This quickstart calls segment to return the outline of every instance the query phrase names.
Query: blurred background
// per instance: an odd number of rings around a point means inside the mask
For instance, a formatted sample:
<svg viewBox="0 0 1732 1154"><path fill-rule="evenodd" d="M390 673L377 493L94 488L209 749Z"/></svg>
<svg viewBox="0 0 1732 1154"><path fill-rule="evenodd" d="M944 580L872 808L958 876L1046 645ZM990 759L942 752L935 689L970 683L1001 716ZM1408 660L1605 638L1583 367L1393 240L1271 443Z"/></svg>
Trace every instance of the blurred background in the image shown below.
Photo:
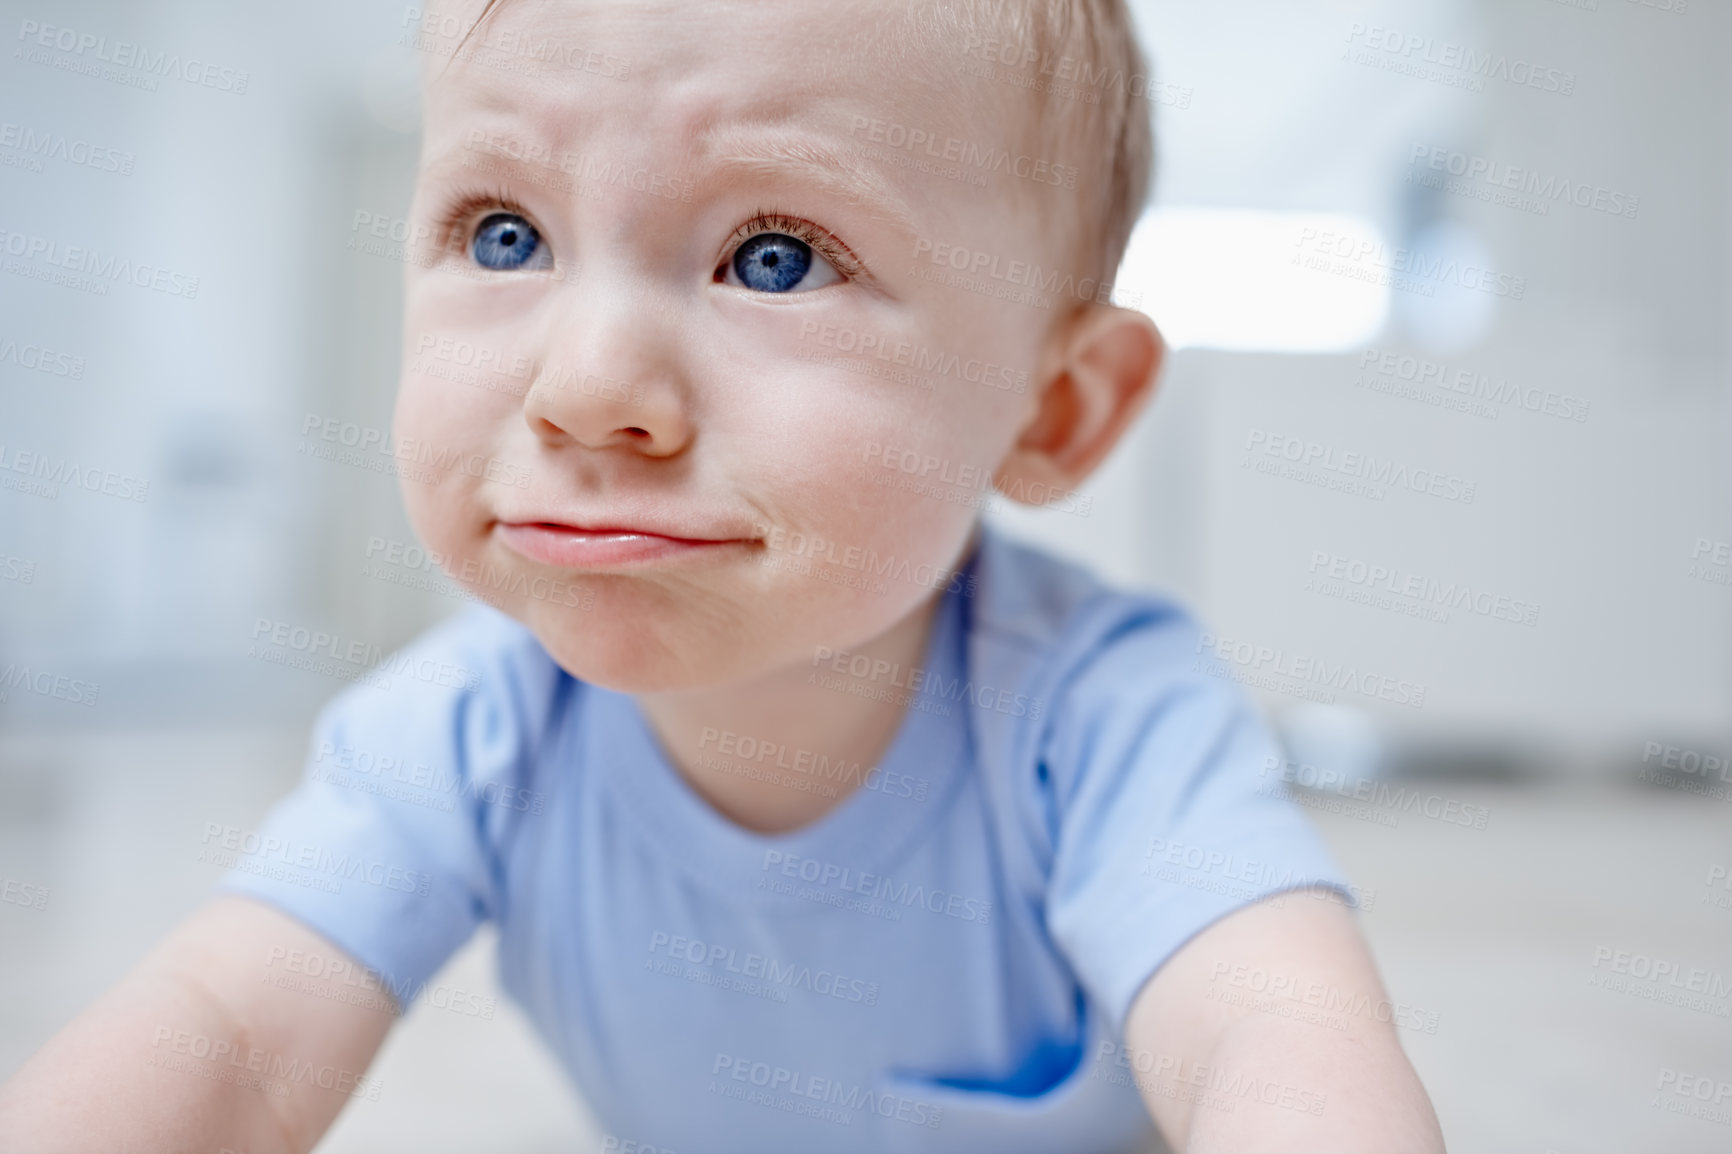
<svg viewBox="0 0 1732 1154"><path fill-rule="evenodd" d="M1732 1081L1732 482L1731 337L1732 8L1712 0L1140 0L1133 5L1156 72L1157 184L1116 288L1159 322L1174 348L1159 399L1091 485L1089 513L994 509L1005 529L1086 561L1118 583L1173 593L1203 617L1221 655L1280 727L1308 806L1369 901L1362 920L1396 999L1425 1010L1435 1028L1403 1032L1456 1152L1726 1151L1732 1126L1673 1091L1680 1075ZM312 714L342 683L250 656L256 621L285 621L391 649L464 604L452 591L405 590L369 567L369 541L412 541L392 478L308 456L310 419L387 431L398 366L401 265L355 247L356 221L405 216L419 137L412 7L380 0L237 6L206 0L4 0L0 7L0 881L38 900L0 902L0 1078L8 1074L207 894L219 871L199 858L207 822L249 827L298 776ZM379 1101L352 1103L321 1151L596 1150L603 1138L526 1023L504 1003L492 1022L417 1007L386 1046ZM208 85L89 63L27 34L43 24L214 62ZM1620 951L1708 972L1705 994L1681 1004L1641 981L1608 989L1606 958ZM142 284L66 277L46 244L151 267ZM496 989L486 935L451 963L468 988ZM28 455L74 461L104 484L45 486Z"/></svg>

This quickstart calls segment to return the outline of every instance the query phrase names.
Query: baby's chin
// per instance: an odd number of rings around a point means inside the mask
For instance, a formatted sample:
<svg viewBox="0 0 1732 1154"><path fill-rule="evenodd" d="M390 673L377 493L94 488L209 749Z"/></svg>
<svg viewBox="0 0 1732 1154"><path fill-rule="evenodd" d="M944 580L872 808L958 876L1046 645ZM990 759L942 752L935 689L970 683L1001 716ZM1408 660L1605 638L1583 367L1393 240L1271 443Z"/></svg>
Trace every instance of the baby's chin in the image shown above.
<svg viewBox="0 0 1732 1154"><path fill-rule="evenodd" d="M576 680L620 693L635 695L689 690L727 679L728 670L719 662L705 659L703 654L657 652L644 644L615 643L590 637L578 638L564 632L533 631L556 663Z"/></svg>
<svg viewBox="0 0 1732 1154"><path fill-rule="evenodd" d="M638 694L680 691L725 683L763 672L751 659L762 650L748 638L752 631L741 622L686 620L683 613L649 609L640 603L621 604L619 598L610 598L605 588L584 608L530 601L501 607L530 630L558 665L577 680L621 693Z"/></svg>

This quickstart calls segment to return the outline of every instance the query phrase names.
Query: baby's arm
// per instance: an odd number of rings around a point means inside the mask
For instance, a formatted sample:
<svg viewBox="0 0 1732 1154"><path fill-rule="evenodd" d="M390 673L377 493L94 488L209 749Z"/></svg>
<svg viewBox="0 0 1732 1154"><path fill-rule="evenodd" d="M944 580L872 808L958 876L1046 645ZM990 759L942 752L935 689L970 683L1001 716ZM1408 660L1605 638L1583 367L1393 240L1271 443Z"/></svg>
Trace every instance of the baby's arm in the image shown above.
<svg viewBox="0 0 1732 1154"><path fill-rule="evenodd" d="M366 1069L395 1018L390 1014L281 987L265 981L265 960L273 949L343 956L343 952L301 923L265 904L230 896L213 901L185 921L129 974L53 1038L0 1089L0 1149L46 1154L93 1151L164 1152L235 1150L253 1154L308 1151L329 1126L354 1087L324 1089L311 1078L283 1078L283 1070L326 1069L353 1077ZM286 1096L258 1088L260 1078L288 1091Z"/></svg>
<svg viewBox="0 0 1732 1154"><path fill-rule="evenodd" d="M1400 1046L1380 979L1350 915L1332 898L1290 892L1224 917L1186 944L1148 981L1132 1005L1125 1031L1128 1055L1136 1068L1149 1110L1175 1149L1191 1154L1231 1151L1235 1154L1443 1154L1444 1144L1432 1105Z"/></svg>

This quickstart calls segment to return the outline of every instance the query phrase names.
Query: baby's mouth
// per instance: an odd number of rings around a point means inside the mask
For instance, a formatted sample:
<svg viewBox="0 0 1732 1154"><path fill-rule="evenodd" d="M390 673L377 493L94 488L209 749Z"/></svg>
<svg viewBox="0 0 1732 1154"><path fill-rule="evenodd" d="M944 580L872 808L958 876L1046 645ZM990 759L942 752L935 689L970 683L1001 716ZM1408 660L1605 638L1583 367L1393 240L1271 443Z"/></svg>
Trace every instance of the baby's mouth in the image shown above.
<svg viewBox="0 0 1732 1154"><path fill-rule="evenodd" d="M561 568L584 570L605 570L695 559L756 544L756 538L688 536L665 528L615 524L586 526L540 521L495 522L495 531L507 548L531 560Z"/></svg>

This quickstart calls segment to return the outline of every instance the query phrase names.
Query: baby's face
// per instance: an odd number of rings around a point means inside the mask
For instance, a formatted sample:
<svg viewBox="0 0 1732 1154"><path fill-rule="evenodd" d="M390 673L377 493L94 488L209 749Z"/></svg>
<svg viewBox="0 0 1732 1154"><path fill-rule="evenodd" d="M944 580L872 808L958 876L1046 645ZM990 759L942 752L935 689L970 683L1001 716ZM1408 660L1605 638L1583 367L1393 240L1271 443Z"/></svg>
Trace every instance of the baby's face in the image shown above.
<svg viewBox="0 0 1732 1154"><path fill-rule="evenodd" d="M1072 211L1062 190L1020 189L1001 167L980 188L905 141L908 131L1017 154L1021 106L1005 95L941 83L954 46L921 63L870 48L893 18L893 4L742 0L689 4L618 0L505 1L445 72L430 68L412 225L433 255L408 267L404 362L395 431L450 466L402 486L416 530L459 580L531 628L559 663L578 677L632 693L731 682L811 659L815 646L849 648L881 633L949 583L971 532L983 486L1034 412L1042 340L1067 303L995 299L1011 261L1055 266L1048 242ZM959 285L975 253L999 263ZM426 42L449 50L457 41L430 27Z"/></svg>

